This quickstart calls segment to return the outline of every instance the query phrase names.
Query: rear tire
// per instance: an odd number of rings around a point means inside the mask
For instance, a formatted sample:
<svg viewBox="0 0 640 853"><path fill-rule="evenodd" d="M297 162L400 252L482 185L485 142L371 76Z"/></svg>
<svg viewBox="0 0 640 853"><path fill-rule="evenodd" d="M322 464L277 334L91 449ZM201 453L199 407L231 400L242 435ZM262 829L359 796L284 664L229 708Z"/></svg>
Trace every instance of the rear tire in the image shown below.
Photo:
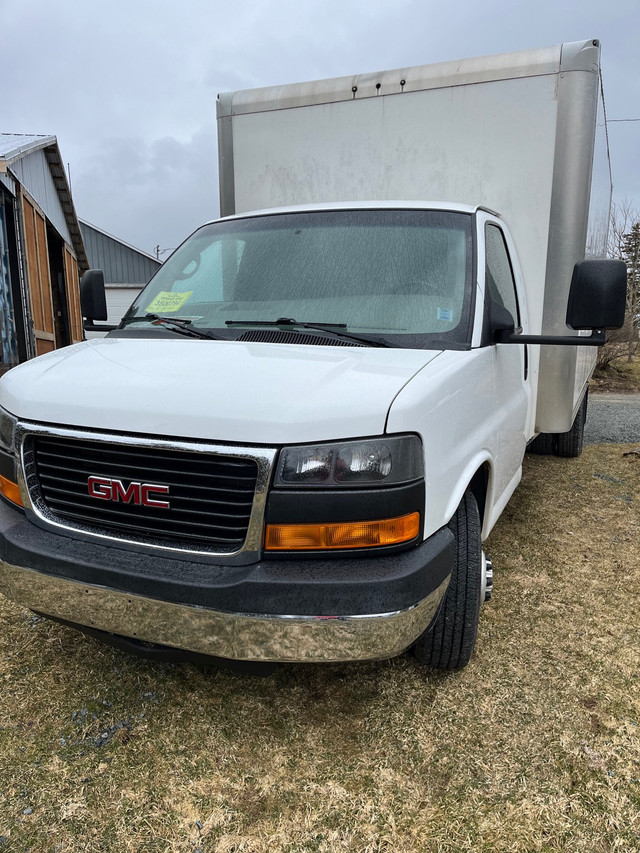
<svg viewBox="0 0 640 853"><path fill-rule="evenodd" d="M456 556L449 586L434 625L422 634L413 647L414 654L420 662L432 667L451 670L460 669L467 665L473 654L478 628L482 579L482 559L481 526L477 502L471 492L466 492L449 526L456 540Z"/></svg>
<svg viewBox="0 0 640 853"><path fill-rule="evenodd" d="M575 458L580 456L583 450L584 434L584 427L586 419L587 401L587 393L585 395L570 430L564 433L556 434L557 443L555 452L557 456L567 458Z"/></svg>
<svg viewBox="0 0 640 853"><path fill-rule="evenodd" d="M580 456L583 450L584 434L588 401L588 391L584 397L570 430L564 433L541 433L527 446L527 452L538 455L553 455L566 458L575 458Z"/></svg>
<svg viewBox="0 0 640 853"><path fill-rule="evenodd" d="M527 446L527 452L538 455L553 455L555 451L556 439L556 435L549 433L541 433Z"/></svg>

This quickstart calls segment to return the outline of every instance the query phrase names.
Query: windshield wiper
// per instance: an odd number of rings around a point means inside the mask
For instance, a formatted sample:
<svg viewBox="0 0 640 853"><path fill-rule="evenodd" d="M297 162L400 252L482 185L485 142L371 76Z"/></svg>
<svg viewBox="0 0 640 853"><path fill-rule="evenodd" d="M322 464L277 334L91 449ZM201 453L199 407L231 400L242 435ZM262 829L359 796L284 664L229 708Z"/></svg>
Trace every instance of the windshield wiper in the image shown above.
<svg viewBox="0 0 640 853"><path fill-rule="evenodd" d="M396 345L383 338L375 337L367 337L353 334L349 332L337 331L337 329L346 329L348 324L342 323L319 323L298 321L293 318L282 317L275 320L268 320L264 321L256 320L226 320L225 324L229 326L285 326L319 330L324 331L345 339L363 343L369 346L394 347L398 345Z"/></svg>
<svg viewBox="0 0 640 853"><path fill-rule="evenodd" d="M125 318L122 322L123 325L127 325L133 322L139 322L144 321L149 322L153 325L160 325L165 327L180 334L201 339L206 339L221 340L222 338L207 331L200 329L191 326L192 320L186 318L174 317L165 317L152 313L148 313L142 317L137 317Z"/></svg>

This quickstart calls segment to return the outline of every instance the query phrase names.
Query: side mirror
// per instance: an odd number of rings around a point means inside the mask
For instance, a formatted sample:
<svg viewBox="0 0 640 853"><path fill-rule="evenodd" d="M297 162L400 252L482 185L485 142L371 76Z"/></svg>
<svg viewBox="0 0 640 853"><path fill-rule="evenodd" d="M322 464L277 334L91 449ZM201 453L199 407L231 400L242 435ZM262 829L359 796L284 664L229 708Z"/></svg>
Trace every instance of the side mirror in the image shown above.
<svg viewBox="0 0 640 853"><path fill-rule="evenodd" d="M615 329L623 327L626 307L627 272L625 262L618 260L585 260L575 265L573 272L567 309L566 322L568 326L576 330L593 329Z"/></svg>
<svg viewBox="0 0 640 853"><path fill-rule="evenodd" d="M104 280L104 275L102 270L88 270L83 273L80 283L80 297L82 316L91 324L96 320L107 320L107 313L106 298Z"/></svg>
<svg viewBox="0 0 640 853"><path fill-rule="evenodd" d="M606 343L606 329L621 328L624 323L627 282L627 270L624 262L617 260L587 260L576 264L573 271L565 323L574 330L591 330L590 336L564 335L524 335L519 332L493 326L495 343L526 344L541 344L569 346L600 346Z"/></svg>

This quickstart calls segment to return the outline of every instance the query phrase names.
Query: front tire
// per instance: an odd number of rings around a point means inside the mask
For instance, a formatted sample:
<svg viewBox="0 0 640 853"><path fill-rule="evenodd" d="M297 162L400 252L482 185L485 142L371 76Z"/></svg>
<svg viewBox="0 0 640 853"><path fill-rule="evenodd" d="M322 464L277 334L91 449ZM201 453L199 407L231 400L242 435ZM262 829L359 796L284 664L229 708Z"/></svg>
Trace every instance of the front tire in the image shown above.
<svg viewBox="0 0 640 853"><path fill-rule="evenodd" d="M477 502L471 492L466 492L449 526L456 540L456 556L449 586L435 623L418 639L413 648L414 654L420 662L432 667L451 670L460 669L468 664L472 656L477 636L482 582L482 559L481 526Z"/></svg>

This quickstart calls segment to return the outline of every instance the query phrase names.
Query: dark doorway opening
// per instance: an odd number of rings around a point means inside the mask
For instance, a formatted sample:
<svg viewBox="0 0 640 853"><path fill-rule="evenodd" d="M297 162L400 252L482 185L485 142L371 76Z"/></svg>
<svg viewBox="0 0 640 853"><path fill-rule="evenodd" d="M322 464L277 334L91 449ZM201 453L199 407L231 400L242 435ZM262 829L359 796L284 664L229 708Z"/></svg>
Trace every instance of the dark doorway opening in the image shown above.
<svg viewBox="0 0 640 853"><path fill-rule="evenodd" d="M68 318L67 299L65 285L64 262L64 241L47 221L47 238L54 320L55 349L71 344Z"/></svg>
<svg viewBox="0 0 640 853"><path fill-rule="evenodd" d="M21 285L15 214L15 199L6 191L0 187L0 247L0 274L3 278L3 286L6 290L6 297L3 301L3 312L7 313L3 320L6 340L0 356L5 369L30 357L27 339L27 328L25 318L25 295L22 290Z"/></svg>

